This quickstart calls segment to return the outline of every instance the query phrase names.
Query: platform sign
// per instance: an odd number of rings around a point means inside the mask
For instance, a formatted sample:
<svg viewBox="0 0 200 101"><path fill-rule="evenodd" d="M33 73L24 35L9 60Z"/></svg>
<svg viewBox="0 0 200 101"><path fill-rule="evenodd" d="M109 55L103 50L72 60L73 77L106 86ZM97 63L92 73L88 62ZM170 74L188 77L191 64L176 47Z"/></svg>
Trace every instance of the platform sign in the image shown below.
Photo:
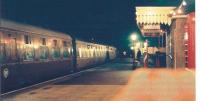
<svg viewBox="0 0 200 101"><path fill-rule="evenodd" d="M160 25L158 24L146 24L148 25L143 25L143 29L160 29Z"/></svg>

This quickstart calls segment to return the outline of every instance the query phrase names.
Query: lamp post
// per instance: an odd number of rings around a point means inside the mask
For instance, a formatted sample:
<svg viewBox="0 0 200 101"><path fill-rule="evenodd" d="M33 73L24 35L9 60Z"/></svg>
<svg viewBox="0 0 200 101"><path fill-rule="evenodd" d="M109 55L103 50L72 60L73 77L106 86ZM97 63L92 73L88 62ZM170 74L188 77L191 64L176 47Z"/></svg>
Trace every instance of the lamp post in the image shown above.
<svg viewBox="0 0 200 101"><path fill-rule="evenodd" d="M148 65L148 41L147 39L144 43L144 48L146 48L146 54L144 54L144 67L147 67Z"/></svg>
<svg viewBox="0 0 200 101"><path fill-rule="evenodd" d="M137 35L136 34L132 34L131 37L132 42L133 40L133 46L135 49L135 43L137 39Z"/></svg>
<svg viewBox="0 0 200 101"><path fill-rule="evenodd" d="M137 36L134 32L130 37L133 43L133 46L131 47L133 54L133 66L135 69L135 43L137 39Z"/></svg>

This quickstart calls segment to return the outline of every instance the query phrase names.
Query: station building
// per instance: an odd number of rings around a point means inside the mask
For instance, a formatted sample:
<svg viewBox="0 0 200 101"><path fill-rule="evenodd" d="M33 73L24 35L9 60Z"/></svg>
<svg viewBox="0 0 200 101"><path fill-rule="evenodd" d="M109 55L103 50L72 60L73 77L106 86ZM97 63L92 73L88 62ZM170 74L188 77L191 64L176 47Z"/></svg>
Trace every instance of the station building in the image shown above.
<svg viewBox="0 0 200 101"><path fill-rule="evenodd" d="M136 7L136 18L137 24L141 32L144 37L157 38L158 40L158 51L160 54L160 59L158 56L157 64L155 65L161 66L159 67L165 66L169 68L186 68L195 69L195 1L193 0L182 0L178 6L177 7L165 6L164 7L158 6L153 6L149 7L149 6ZM147 51L151 48L147 47ZM166 65L161 65L161 64L165 64ZM163 60L164 57L164 62Z"/></svg>

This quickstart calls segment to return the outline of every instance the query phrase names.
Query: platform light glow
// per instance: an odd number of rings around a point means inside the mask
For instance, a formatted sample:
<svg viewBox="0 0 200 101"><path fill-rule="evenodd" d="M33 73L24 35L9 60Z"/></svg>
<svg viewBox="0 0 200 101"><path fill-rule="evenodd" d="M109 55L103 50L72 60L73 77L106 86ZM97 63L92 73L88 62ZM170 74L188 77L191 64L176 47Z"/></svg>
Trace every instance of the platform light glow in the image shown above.
<svg viewBox="0 0 200 101"><path fill-rule="evenodd" d="M140 46L140 42L138 42L137 44L136 42L136 47L139 48Z"/></svg>
<svg viewBox="0 0 200 101"><path fill-rule="evenodd" d="M170 10L170 14L173 14L174 13L173 9L171 12Z"/></svg>
<svg viewBox="0 0 200 101"><path fill-rule="evenodd" d="M132 34L131 36L131 40L135 41L137 39L137 35L136 34Z"/></svg>
<svg viewBox="0 0 200 101"><path fill-rule="evenodd" d="M184 6L188 5L187 4L185 0L183 0L182 5Z"/></svg>
<svg viewBox="0 0 200 101"><path fill-rule="evenodd" d="M181 14L182 12L183 11L179 8L177 12L179 13L177 14Z"/></svg>
<svg viewBox="0 0 200 101"><path fill-rule="evenodd" d="M133 46L129 49L133 50L135 48Z"/></svg>
<svg viewBox="0 0 200 101"><path fill-rule="evenodd" d="M177 15L176 14L176 12L173 12L173 16Z"/></svg>

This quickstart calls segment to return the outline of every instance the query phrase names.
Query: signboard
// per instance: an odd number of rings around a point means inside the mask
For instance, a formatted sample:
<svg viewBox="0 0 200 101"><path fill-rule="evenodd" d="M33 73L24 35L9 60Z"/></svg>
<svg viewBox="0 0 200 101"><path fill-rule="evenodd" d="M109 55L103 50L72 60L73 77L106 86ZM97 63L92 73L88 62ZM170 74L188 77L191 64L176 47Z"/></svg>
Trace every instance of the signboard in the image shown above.
<svg viewBox="0 0 200 101"><path fill-rule="evenodd" d="M143 29L160 29L160 25L158 24L152 25L154 24L149 24L151 25L143 25Z"/></svg>

